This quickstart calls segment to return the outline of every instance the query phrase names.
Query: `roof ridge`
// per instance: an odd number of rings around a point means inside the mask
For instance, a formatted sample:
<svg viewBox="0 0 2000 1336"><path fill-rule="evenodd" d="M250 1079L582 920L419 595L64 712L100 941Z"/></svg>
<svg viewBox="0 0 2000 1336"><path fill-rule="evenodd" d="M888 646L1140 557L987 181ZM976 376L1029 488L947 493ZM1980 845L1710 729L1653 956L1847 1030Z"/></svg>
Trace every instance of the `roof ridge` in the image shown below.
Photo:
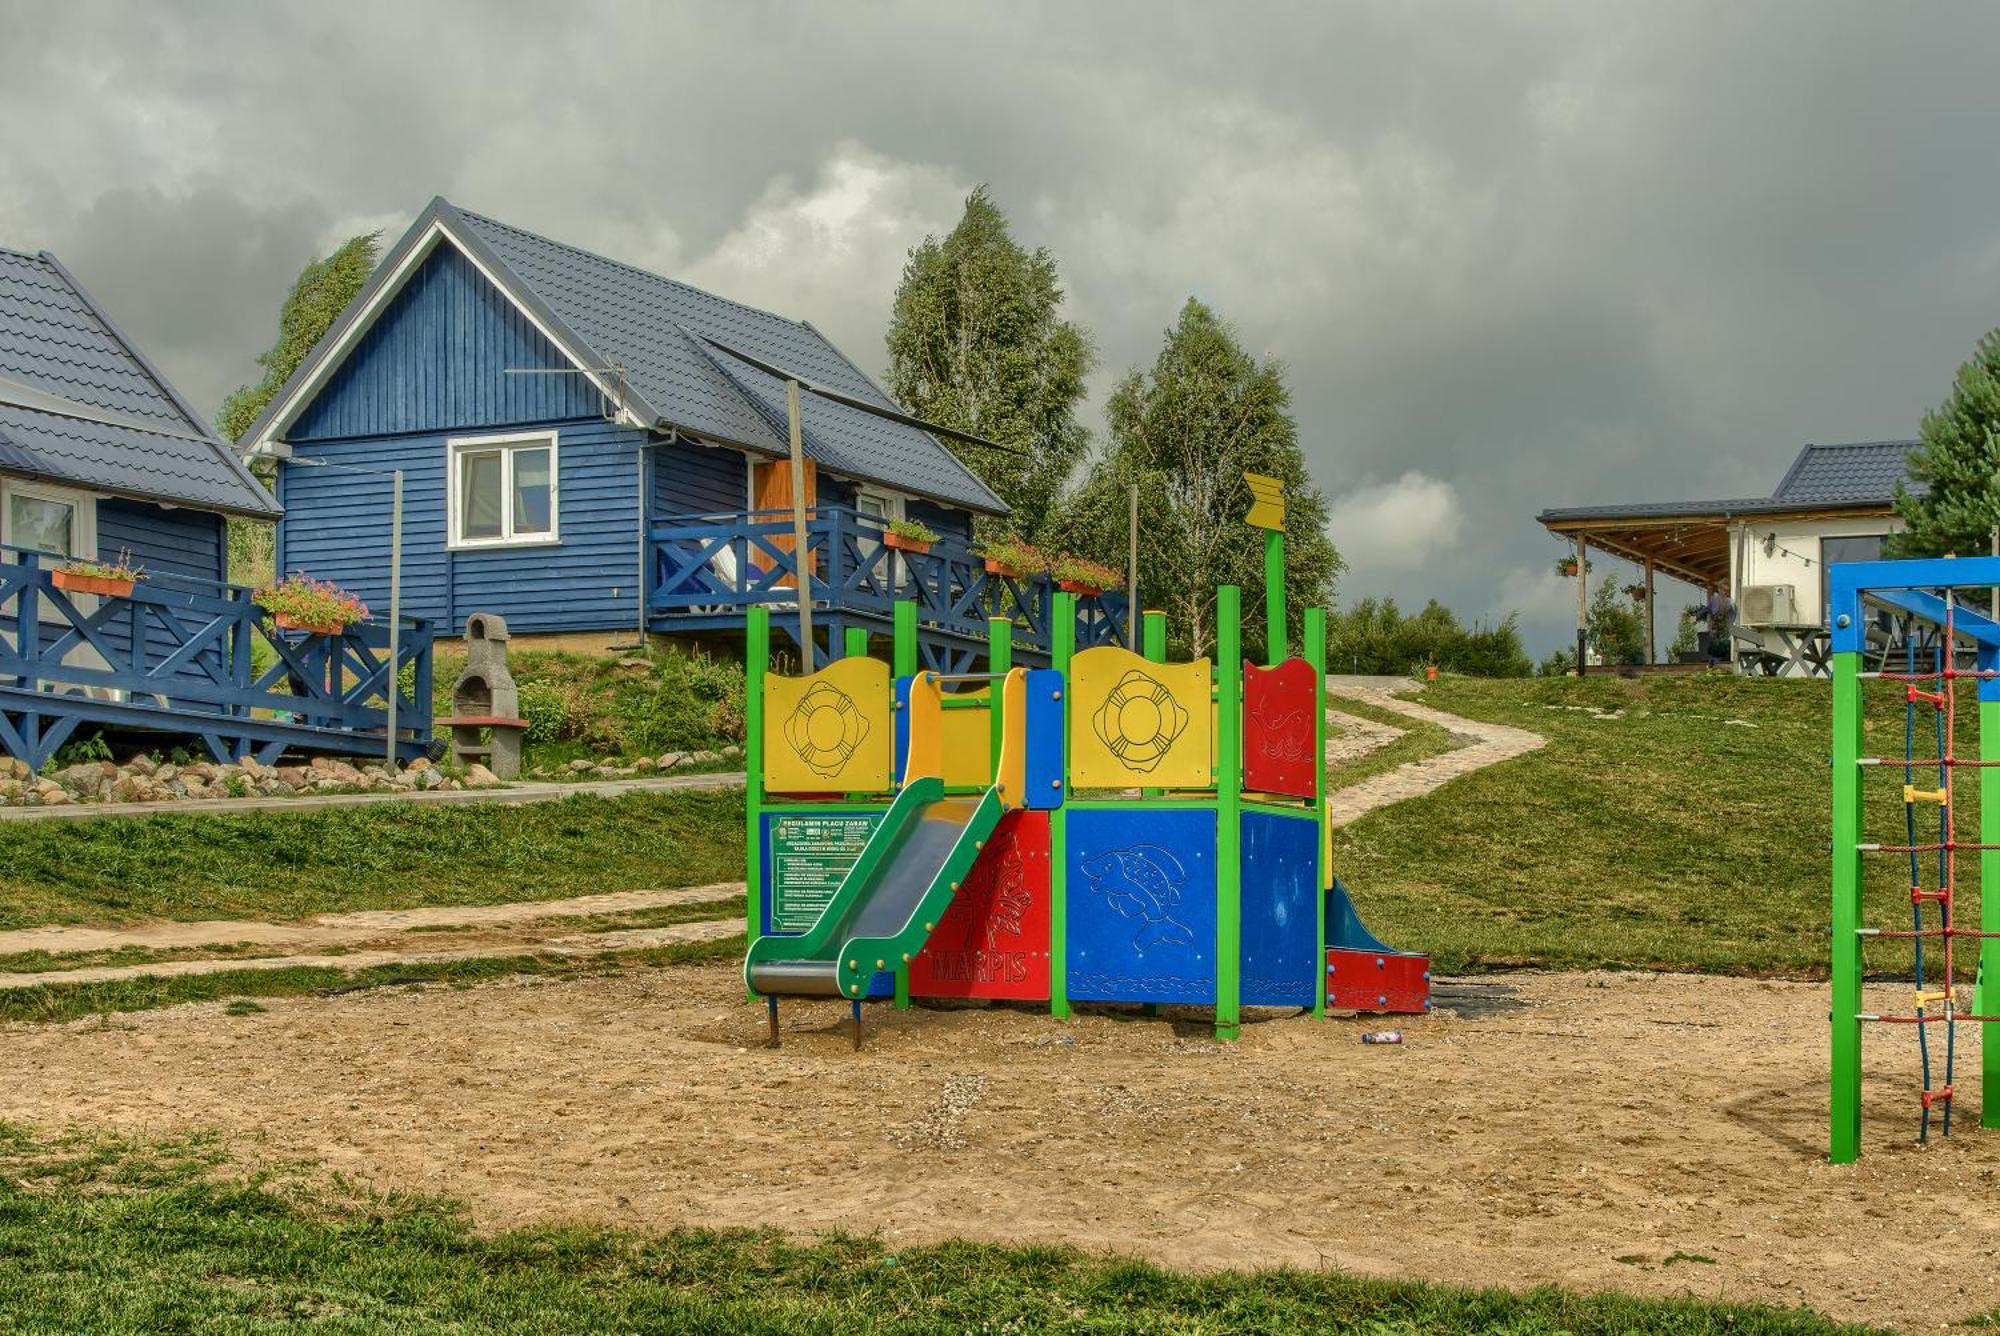
<svg viewBox="0 0 2000 1336"><path fill-rule="evenodd" d="M49 257L47 251L37 252L31 252L19 250L11 247L0 245L0 254L10 255L19 258L33 260L45 260Z"/></svg>
<svg viewBox="0 0 2000 1336"><path fill-rule="evenodd" d="M581 256L712 299L734 308L770 318L796 327L810 328L808 322L794 319L768 309L751 305L690 283L523 228L475 211L451 205L461 215Z"/></svg>

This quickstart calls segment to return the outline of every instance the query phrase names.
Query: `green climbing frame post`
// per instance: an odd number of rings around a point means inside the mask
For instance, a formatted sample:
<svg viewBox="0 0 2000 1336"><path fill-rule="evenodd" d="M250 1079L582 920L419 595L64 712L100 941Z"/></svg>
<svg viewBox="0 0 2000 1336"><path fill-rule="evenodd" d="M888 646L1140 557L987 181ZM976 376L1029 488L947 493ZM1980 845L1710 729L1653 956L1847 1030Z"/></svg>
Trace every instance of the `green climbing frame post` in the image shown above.
<svg viewBox="0 0 2000 1336"><path fill-rule="evenodd" d="M1142 617L1141 653L1148 662L1162 664L1166 662L1167 648L1167 614L1160 610L1144 610ZM1166 790L1158 788L1142 789L1142 798L1157 799L1165 796ZM1143 1014L1150 1016L1160 1015L1160 1004L1148 1002L1142 1005Z"/></svg>
<svg viewBox="0 0 2000 1336"><path fill-rule="evenodd" d="M1284 575L1284 534L1282 529L1266 529L1265 534L1265 594L1267 666L1276 666L1287 658L1287 620Z"/></svg>
<svg viewBox="0 0 2000 1336"><path fill-rule="evenodd" d="M1311 606L1303 614L1303 655L1315 672L1315 693L1313 741L1315 774L1313 808L1316 826L1323 833L1328 817L1326 753L1326 635L1325 608ZM1319 866L1315 889L1316 921L1316 982L1313 1015L1324 1018L1326 1012L1326 891L1332 884L1329 841L1322 838L1317 841Z"/></svg>
<svg viewBox="0 0 2000 1336"><path fill-rule="evenodd" d="M762 873L762 825L764 758L763 740L764 676L769 664L770 633L768 608L755 605L747 611L745 649L745 744L746 872L746 933L751 944L759 938L764 920Z"/></svg>
<svg viewBox="0 0 2000 1336"><path fill-rule="evenodd" d="M1067 1017L1072 1013L1067 994L1067 866L1066 847L1067 805L1056 807L1050 814L1051 892L1050 915L1050 1012L1057 1017ZM1075 644L1076 618L1076 597L1059 591L1051 596L1051 666L1062 675L1063 714L1061 771L1066 795L1069 789L1069 675Z"/></svg>
<svg viewBox="0 0 2000 1336"><path fill-rule="evenodd" d="M893 605L892 640L892 676L899 678L915 674L918 670L917 605L913 600L900 600ZM911 1007L909 971L907 965L900 965L894 971L894 1007L905 1009Z"/></svg>
<svg viewBox="0 0 2000 1336"><path fill-rule="evenodd" d="M1989 784L1984 778L1997 775L1994 769L1981 770L1980 797L1980 842L1985 846L1980 855L1981 931L1989 935L1980 940L1978 984L1974 997L1974 1015L1991 1015L1993 1006L2000 1005L2000 937L2000 884L2000 822L2000 778ZM1991 1129L2000 1128L2000 1032L1990 1021L1982 1023L1981 1126ZM1979 700L1978 711L1980 727L1979 756L1985 766L2000 765L2000 700ZM1997 657L1982 653L1981 669L1998 666L1985 660ZM1981 681L1981 696L1985 695L1986 682Z"/></svg>
<svg viewBox="0 0 2000 1336"><path fill-rule="evenodd" d="M1842 652L1832 655L1831 836L1831 1105L1829 1157L1833 1163L1851 1163L1858 1157L1861 1126L1861 941L1862 855L1859 847L1862 811L1860 762L1863 739L1859 652Z"/></svg>
<svg viewBox="0 0 2000 1336"><path fill-rule="evenodd" d="M1216 1038L1223 1040L1236 1040L1240 1031L1241 884L1240 856L1242 791L1241 732L1242 665L1240 627L1240 588L1224 585L1218 590L1217 613L1217 841Z"/></svg>
<svg viewBox="0 0 2000 1336"><path fill-rule="evenodd" d="M1012 622L1010 618L995 616L988 619L988 671L995 674L1004 674L1011 669ZM1003 743L1004 722L999 682L997 678L989 687L988 694L990 777L997 781L999 764Z"/></svg>

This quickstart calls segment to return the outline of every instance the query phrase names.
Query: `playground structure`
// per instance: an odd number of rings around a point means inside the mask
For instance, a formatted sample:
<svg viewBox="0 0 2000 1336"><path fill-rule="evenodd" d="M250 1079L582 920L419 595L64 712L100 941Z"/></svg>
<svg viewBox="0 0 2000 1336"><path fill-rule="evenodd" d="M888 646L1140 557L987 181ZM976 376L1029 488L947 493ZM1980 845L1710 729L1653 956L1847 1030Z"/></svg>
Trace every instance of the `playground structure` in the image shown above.
<svg viewBox="0 0 2000 1336"><path fill-rule="evenodd" d="M1057 594L1051 668L1014 668L1010 620L989 621L986 672L949 674L919 669L915 605L896 606L891 664L868 657L866 633L850 630L843 657L804 678L769 673L770 625L764 608L748 612L747 987L766 999L775 1044L780 996L837 997L851 1002L857 1048L865 999L939 997L1043 1002L1059 1017L1081 1002L1212 1006L1217 1037L1236 1038L1243 1006L1411 1012L1428 1010L1428 958L1391 950L1367 932L1332 867L1325 766L1325 612L1305 611L1302 654L1287 654L1281 497L1274 480L1256 478L1251 524L1266 530L1266 664L1241 658L1240 590L1218 590L1215 661L1166 662L1166 615L1144 613L1141 655L1113 645L1076 650L1073 596Z"/></svg>
<svg viewBox="0 0 2000 1336"><path fill-rule="evenodd" d="M1959 590L1974 590L1982 601L2000 584L2000 557L1835 564L1830 571L1833 698L1832 773L1832 1006L1830 1160L1851 1163L1861 1151L1861 1030L1870 1023L1914 1029L1921 1072L1919 1140L1928 1140L1934 1124L1948 1137L1957 1093L1958 1025L1993 1023L1987 985L2000 967L2000 895L1988 891L2000 885L2000 785L1978 780L1978 838L1961 841L1957 817L1965 771L2000 767L2000 624L1962 601ZM1912 1011L1884 1014L1863 1009L1864 946L1871 939L1907 940L1912 950ZM1873 854L1907 858L1909 928L1864 923L1864 858ZM1902 757L1867 755L1862 685L1870 680L1897 683L1905 706ZM1867 840L1864 777L1880 769L1900 770L1904 824L1900 843ZM1989 1031L1982 1046L1982 1125L2000 1129L2000 1037ZM1900 650L1883 651L1883 668L1870 671L1864 665L1870 606L1903 620ZM1977 683L1978 757L1959 756L1959 685ZM1956 911L1965 888L1960 853L1977 853L1980 927L1963 927ZM1960 942L1977 943L1979 962L1969 1011L1959 1008ZM1972 646L1972 667L1962 667L1961 642ZM1900 670L1886 667L1900 653Z"/></svg>

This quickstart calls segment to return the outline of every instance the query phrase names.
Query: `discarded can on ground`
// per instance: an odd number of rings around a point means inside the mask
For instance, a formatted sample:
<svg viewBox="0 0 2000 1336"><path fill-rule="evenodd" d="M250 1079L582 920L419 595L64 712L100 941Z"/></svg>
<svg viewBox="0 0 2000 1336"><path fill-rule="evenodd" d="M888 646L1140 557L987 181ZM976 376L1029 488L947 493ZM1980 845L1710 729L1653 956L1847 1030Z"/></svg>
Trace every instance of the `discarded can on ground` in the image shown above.
<svg viewBox="0 0 2000 1336"><path fill-rule="evenodd" d="M1365 1032L1361 1035L1361 1042L1365 1044L1401 1044L1403 1038L1399 1030L1387 1030L1383 1031Z"/></svg>

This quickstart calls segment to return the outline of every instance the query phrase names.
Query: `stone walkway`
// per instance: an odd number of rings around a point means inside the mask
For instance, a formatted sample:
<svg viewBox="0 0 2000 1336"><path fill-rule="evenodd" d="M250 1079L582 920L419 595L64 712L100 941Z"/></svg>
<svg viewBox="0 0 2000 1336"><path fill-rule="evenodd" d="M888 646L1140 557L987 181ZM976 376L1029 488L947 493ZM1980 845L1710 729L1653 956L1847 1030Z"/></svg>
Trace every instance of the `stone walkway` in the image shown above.
<svg viewBox="0 0 2000 1336"><path fill-rule="evenodd" d="M1394 694L1396 690L1415 690L1415 684L1404 679L1328 677L1328 696L1348 699L1443 728L1462 744L1447 753L1405 764L1332 793L1329 798L1330 821L1338 829L1379 808L1434 791L1449 781L1540 748L1546 741L1540 735L1511 726L1481 722L1453 715Z"/></svg>
<svg viewBox="0 0 2000 1336"><path fill-rule="evenodd" d="M521 804L554 801L580 795L615 797L633 793L741 787L746 780L742 771L651 778L576 782L526 782L503 788L307 795L296 797L264 797L205 799L200 801L77 803L58 806L0 806L0 824L14 821L81 820L159 815L214 815L261 811L307 811L338 807L389 803L453 805L471 803Z"/></svg>
<svg viewBox="0 0 2000 1336"><path fill-rule="evenodd" d="M1327 721L1339 730L1328 734L1325 750L1327 765L1336 766L1358 760L1404 736L1405 730L1370 719L1329 708L1326 712Z"/></svg>

